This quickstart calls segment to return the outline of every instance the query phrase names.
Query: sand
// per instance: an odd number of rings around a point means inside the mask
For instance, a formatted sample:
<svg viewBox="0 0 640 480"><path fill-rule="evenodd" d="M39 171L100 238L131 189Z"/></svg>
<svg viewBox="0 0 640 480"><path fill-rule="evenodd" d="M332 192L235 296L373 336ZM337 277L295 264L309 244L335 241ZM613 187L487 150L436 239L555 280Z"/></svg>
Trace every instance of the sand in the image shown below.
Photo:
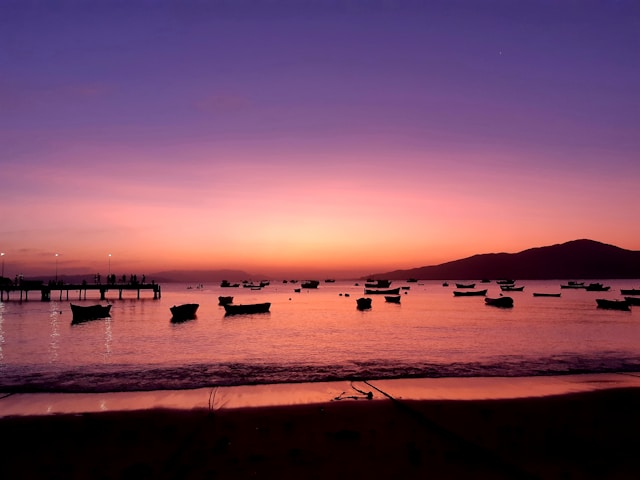
<svg viewBox="0 0 640 480"><path fill-rule="evenodd" d="M611 387L576 393L525 398L474 400L403 400L355 398L319 403L242 408L145 409L137 410L0 417L3 446L0 451L0 478L7 479L112 479L269 478L280 479L517 478L571 479L592 478L640 478L640 454L638 450L640 430L640 387Z"/></svg>

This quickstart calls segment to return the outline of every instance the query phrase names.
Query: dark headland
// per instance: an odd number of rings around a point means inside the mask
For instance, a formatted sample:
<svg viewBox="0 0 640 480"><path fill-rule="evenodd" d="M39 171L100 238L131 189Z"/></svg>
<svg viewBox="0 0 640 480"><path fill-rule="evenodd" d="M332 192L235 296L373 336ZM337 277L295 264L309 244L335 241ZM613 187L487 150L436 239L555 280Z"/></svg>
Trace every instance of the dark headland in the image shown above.
<svg viewBox="0 0 640 480"><path fill-rule="evenodd" d="M497 253L479 254L466 258L437 265L374 274L374 278L383 278L394 280L413 278L424 280L457 279L478 279L482 278L493 279L509 278L518 279L611 279L640 278L640 251L627 250L619 247L587 239L581 239L555 245L528 249L517 253Z"/></svg>

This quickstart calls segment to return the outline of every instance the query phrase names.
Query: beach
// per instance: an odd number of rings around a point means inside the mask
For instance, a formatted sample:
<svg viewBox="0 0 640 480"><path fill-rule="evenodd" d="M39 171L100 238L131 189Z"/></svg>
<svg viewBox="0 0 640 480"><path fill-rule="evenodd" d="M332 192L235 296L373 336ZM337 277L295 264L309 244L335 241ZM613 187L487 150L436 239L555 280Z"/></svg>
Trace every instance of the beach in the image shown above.
<svg viewBox="0 0 640 480"><path fill-rule="evenodd" d="M0 467L1 478L155 478L369 478L572 478L638 478L637 437L640 427L640 377L633 374L572 376L546 379L427 379L399 383L396 389L374 382L338 382L329 386L309 386L311 392L339 392L331 400L319 402L312 393L298 403L283 396L280 404L272 398L260 406L250 394L226 396L223 391L217 399L209 393L205 406L200 402L169 409L160 402L140 408L99 411L89 408L53 414L8 415L0 418L0 429L3 439ZM8 404L11 397L0 399L0 408ZM292 386L283 386L282 390L292 392Z"/></svg>

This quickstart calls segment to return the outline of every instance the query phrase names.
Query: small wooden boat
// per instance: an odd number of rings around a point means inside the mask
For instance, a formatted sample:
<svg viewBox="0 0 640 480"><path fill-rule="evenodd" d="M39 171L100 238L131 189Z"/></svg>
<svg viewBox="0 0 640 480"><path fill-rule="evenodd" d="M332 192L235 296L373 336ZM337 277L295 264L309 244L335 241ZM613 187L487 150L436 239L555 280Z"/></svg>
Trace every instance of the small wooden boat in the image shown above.
<svg viewBox="0 0 640 480"><path fill-rule="evenodd" d="M112 305L100 305L100 304L88 306L83 306L72 304L70 304L72 315L72 323L76 323L89 320L110 317L110 310Z"/></svg>
<svg viewBox="0 0 640 480"><path fill-rule="evenodd" d="M399 295L392 295L390 296L385 296L385 301L389 303L395 303L399 304L401 299L401 296Z"/></svg>
<svg viewBox="0 0 640 480"><path fill-rule="evenodd" d="M512 285L500 285L501 291L522 291L524 290L524 286L516 287Z"/></svg>
<svg viewBox="0 0 640 480"><path fill-rule="evenodd" d="M604 286L603 284L599 283L591 283L584 288L588 291L607 291L611 288L608 286Z"/></svg>
<svg viewBox="0 0 640 480"><path fill-rule="evenodd" d="M220 287L227 288L232 288L239 287L239 285L240 284L236 283L233 284L226 280L222 280Z"/></svg>
<svg viewBox="0 0 640 480"><path fill-rule="evenodd" d="M448 287L449 285L449 283L447 282L443 282L442 285L444 287Z"/></svg>
<svg viewBox="0 0 640 480"><path fill-rule="evenodd" d="M369 281L365 283L365 288L386 288L390 287L392 281L388 280L377 280L375 281Z"/></svg>
<svg viewBox="0 0 640 480"><path fill-rule="evenodd" d="M239 305L229 304L223 305L226 315L246 314L263 313L268 313L271 305L271 303L265 302L267 303L249 304L237 304Z"/></svg>
<svg viewBox="0 0 640 480"><path fill-rule="evenodd" d="M485 298L485 303L488 305L494 306L502 308L509 308L513 307L513 299L510 297L506 297L502 297L490 298Z"/></svg>
<svg viewBox="0 0 640 480"><path fill-rule="evenodd" d="M190 303L189 304L175 305L169 308L172 314L172 321L181 321L193 319L196 317L196 313L200 304Z"/></svg>
<svg viewBox="0 0 640 480"><path fill-rule="evenodd" d="M629 303L625 300L616 300L600 299L596 299L597 304L598 308L607 309L621 310L626 311L630 311Z"/></svg>
<svg viewBox="0 0 640 480"><path fill-rule="evenodd" d="M456 288L465 289L471 289L475 288L475 283L470 284L466 284L456 283Z"/></svg>
<svg viewBox="0 0 640 480"><path fill-rule="evenodd" d="M538 297L560 297L561 295L561 293L549 293L535 292L534 291L533 296Z"/></svg>
<svg viewBox="0 0 640 480"><path fill-rule="evenodd" d="M585 287L584 282L580 282L570 281L566 284L562 284L561 283L560 288L565 289L584 289Z"/></svg>
<svg viewBox="0 0 640 480"><path fill-rule="evenodd" d="M500 285L511 285L515 283L515 280L509 279L500 279L502 280L497 280L496 283Z"/></svg>
<svg viewBox="0 0 640 480"><path fill-rule="evenodd" d="M621 294L624 295L640 295L640 289L621 289Z"/></svg>
<svg viewBox="0 0 640 480"><path fill-rule="evenodd" d="M463 291L465 292L458 291L454 291L453 294L455 296L485 296L487 292L487 289L483 290L471 291Z"/></svg>
<svg viewBox="0 0 640 480"><path fill-rule="evenodd" d="M400 287L393 289L365 289L363 293L367 295L374 294L394 295L398 295L400 291Z"/></svg>
<svg viewBox="0 0 640 480"><path fill-rule="evenodd" d="M415 278L410 278L405 281L408 283L416 283L419 281Z"/></svg>
<svg viewBox="0 0 640 480"><path fill-rule="evenodd" d="M219 305L224 305L229 304L233 302L233 296L220 296L218 297L219 303Z"/></svg>
<svg viewBox="0 0 640 480"><path fill-rule="evenodd" d="M356 299L358 309L362 310L371 308L372 300L371 298L365 298L364 297Z"/></svg>
<svg viewBox="0 0 640 480"><path fill-rule="evenodd" d="M625 300L629 305L640 306L640 297L633 297L625 296L624 298Z"/></svg>
<svg viewBox="0 0 640 480"><path fill-rule="evenodd" d="M301 283L301 288L312 289L318 288L320 282L316 280L310 280Z"/></svg>

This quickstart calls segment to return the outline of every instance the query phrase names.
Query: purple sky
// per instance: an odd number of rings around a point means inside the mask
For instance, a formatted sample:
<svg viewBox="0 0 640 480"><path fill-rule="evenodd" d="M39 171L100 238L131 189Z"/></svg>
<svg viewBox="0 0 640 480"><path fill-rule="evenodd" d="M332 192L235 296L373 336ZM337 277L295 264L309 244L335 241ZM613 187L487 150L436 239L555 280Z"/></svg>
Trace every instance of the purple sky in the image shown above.
<svg viewBox="0 0 640 480"><path fill-rule="evenodd" d="M13 270L49 270L53 254L62 251L68 271L99 268L108 252L123 265L149 268L242 268L261 271L321 269L352 272L426 265L491 251L511 251L587 237L640 250L640 228L633 218L640 172L640 3L633 1L282 1L4 1L0 5L0 246Z"/></svg>

